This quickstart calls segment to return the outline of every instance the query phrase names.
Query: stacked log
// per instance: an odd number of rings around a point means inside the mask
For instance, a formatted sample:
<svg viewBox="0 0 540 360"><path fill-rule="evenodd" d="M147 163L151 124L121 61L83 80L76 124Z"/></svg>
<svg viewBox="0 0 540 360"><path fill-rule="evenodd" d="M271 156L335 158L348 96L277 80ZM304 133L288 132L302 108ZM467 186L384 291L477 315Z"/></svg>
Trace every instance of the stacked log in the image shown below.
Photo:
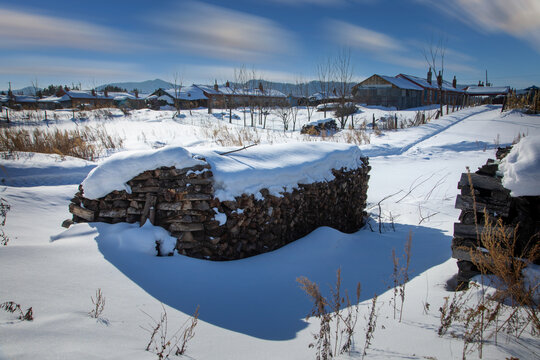
<svg viewBox="0 0 540 360"><path fill-rule="evenodd" d="M498 162L490 158L485 165L481 167L474 173L463 173L458 184L461 194L457 195L455 207L461 210L458 223L454 223L454 236L452 242L452 256L457 259L458 271L457 281L461 285L467 284L472 277L480 273L472 261L471 250L482 248L481 237L486 223L495 224L500 218L504 231L512 238L517 228L515 248L516 254L524 253L532 244L530 240L537 236L540 229L540 196L512 197L509 190L502 185L502 179L498 173ZM507 155L510 149L506 148L499 148L497 155L498 161Z"/></svg>
<svg viewBox="0 0 540 360"><path fill-rule="evenodd" d="M278 196L271 195L267 189L260 189L260 196L244 194L232 200L222 201L214 196L213 175L209 164L180 169L163 167L141 173L127 183L131 188L131 194L124 191L114 191L99 199L88 199L84 197L84 189L80 186L69 207L74 222L99 222L114 223L123 222L144 224L146 220L169 231L177 240L177 250L181 253L193 257L217 260L228 260L244 258L276 249L306 235L320 226L329 226L344 232L355 232L363 226L366 214L365 209L370 166L367 158L363 158L363 166L357 169L333 169L335 178L331 181L301 184L290 192L283 192Z"/></svg>

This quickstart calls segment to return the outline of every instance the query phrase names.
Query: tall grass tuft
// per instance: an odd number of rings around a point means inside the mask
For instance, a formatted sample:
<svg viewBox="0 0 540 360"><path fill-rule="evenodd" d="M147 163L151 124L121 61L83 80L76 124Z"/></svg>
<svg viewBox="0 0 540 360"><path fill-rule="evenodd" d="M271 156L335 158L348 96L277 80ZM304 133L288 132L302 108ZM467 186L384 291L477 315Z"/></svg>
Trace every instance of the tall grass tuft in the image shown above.
<svg viewBox="0 0 540 360"><path fill-rule="evenodd" d="M32 152L52 154L57 154L63 156L71 156L88 160L94 160L105 153L108 149L116 149L122 147L123 143L123 139L117 136L110 135L103 126L99 127L91 127L87 126L81 129L69 130L63 130L55 129L50 131L39 129L30 130L18 128L8 128L0 130L0 151L16 156L17 152Z"/></svg>

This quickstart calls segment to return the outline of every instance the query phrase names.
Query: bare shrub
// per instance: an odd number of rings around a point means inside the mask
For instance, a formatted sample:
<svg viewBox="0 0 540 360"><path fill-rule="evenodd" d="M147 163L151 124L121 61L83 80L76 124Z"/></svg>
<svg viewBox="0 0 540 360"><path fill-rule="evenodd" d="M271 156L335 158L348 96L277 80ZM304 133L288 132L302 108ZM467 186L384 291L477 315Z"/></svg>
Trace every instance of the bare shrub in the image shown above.
<svg viewBox="0 0 540 360"><path fill-rule="evenodd" d="M378 296L375 294L372 300L371 308L370 313L368 317L365 329L365 340L364 347L362 355L362 360L367 355L367 351L373 339L376 328L377 316L376 305Z"/></svg>
<svg viewBox="0 0 540 360"><path fill-rule="evenodd" d="M70 130L63 130L55 129L51 131L36 129L32 131L23 129L8 128L0 130L0 151L4 151L9 153L18 152L35 152L77 157L89 160L93 160L101 155L105 150L118 148L123 145L123 141L120 137L116 137L109 135L104 127L91 127L87 126L82 129Z"/></svg>
<svg viewBox="0 0 540 360"><path fill-rule="evenodd" d="M11 207L4 198L0 198L0 226L5 226L6 221L7 213L11 208ZM1 244L5 246L7 245L10 239L9 238L1 228L0 230L0 244Z"/></svg>
<svg viewBox="0 0 540 360"><path fill-rule="evenodd" d="M360 283L357 284L356 295L356 302L352 305L347 291L343 297L341 293L341 269L338 268L335 288L331 288L331 298L325 298L321 293L317 284L304 277L300 277L296 279L303 291L310 296L313 302L313 308L307 318L314 317L318 318L320 322L319 332L312 335L317 342L309 344L310 348L316 347L316 360L329 359L339 355L350 351L353 345L353 337L358 316L361 287ZM346 312L342 307L346 306Z"/></svg>
<svg viewBox="0 0 540 360"><path fill-rule="evenodd" d="M397 299L399 294L400 305L399 306L399 322L403 321L402 320L403 308L405 299L405 295L406 285L409 280L409 276L408 272L410 263L411 250L412 244L412 234L413 233L409 232L407 240L405 244L403 257L404 265L400 266L399 258L397 257L394 249L392 249L393 269L392 277L394 286L393 291L393 301L394 319L396 318L397 308Z"/></svg>
<svg viewBox="0 0 540 360"><path fill-rule="evenodd" d="M13 313L17 313L18 315L18 319L22 321L30 321L34 320L32 307L28 308L25 313L22 309L21 305L16 303L12 301L8 301L1 304L0 305L0 309L2 309L8 312Z"/></svg>
<svg viewBox="0 0 540 360"><path fill-rule="evenodd" d="M96 289L96 293L95 300L93 296L91 299L93 305L93 309L89 312L90 317L95 318L97 318L96 319L100 317L104 310L105 302L105 297L104 297L100 288L99 287L97 291Z"/></svg>
<svg viewBox="0 0 540 360"><path fill-rule="evenodd" d="M151 322L148 324L148 328L142 328L151 334L150 339L145 349L145 350L154 352L158 357L158 359L167 359L171 354L178 355L183 355L187 350L187 344L195 335L195 328L198 322L199 311L199 307L197 307L193 316L186 320L182 326L175 332L171 335L169 335L168 322L168 316L164 306L162 305L163 312L161 314L159 320L156 320L148 314L144 313L150 318Z"/></svg>
<svg viewBox="0 0 540 360"><path fill-rule="evenodd" d="M261 139L259 134L256 128L250 128L232 129L224 125L218 125L210 127L203 128L204 136L211 139L218 144L222 146L243 146L260 143Z"/></svg>

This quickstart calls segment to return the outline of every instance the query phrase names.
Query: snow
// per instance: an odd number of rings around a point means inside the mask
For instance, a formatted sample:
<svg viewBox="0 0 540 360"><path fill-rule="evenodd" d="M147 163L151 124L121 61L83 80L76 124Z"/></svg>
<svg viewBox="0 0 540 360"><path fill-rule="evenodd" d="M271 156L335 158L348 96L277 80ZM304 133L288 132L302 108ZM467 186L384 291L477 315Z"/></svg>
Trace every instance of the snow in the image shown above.
<svg viewBox="0 0 540 360"><path fill-rule="evenodd" d="M353 295L358 281L363 285L353 352L342 359L362 359L366 320L373 294L378 293L376 329L367 359L453 359L461 357L463 346L460 331L440 337L436 334L440 321L439 308L452 293L445 286L457 270L456 261L450 258L452 227L460 213L454 206L459 178L467 165L473 170L495 156L495 147L510 145L519 134L527 134L515 148L517 158L510 166L521 169L523 159L537 161L538 116L509 112L501 114L501 106L481 106L456 112L415 128L385 131L378 135L367 129L369 140L352 153L371 157L367 212L371 214L370 226L349 235L324 226L276 251L237 261L215 262L178 256L155 257L156 240L165 252L171 249L172 239L161 228L150 225L89 223L72 225L67 231L59 225L69 216L68 205L80 182L98 164L109 170L103 177L103 186L122 174L115 187L125 189L125 181L147 168L161 153L175 159L178 149L187 149L179 159L194 161L190 154L208 154L213 167L226 170L220 176L233 176L240 182L247 181L240 176L255 164L263 173L292 171L298 177L299 164L313 157L323 162L325 157L351 151L344 143L350 130L341 131L324 141L282 129L277 118L270 114L267 129L243 129L243 112L234 110L232 124L206 113L207 109L183 111L185 118L173 118L174 111L133 110L130 115L101 119L98 112L87 112L88 120L73 119L71 111L48 111L49 122L17 120L18 112L10 114L17 127L68 130L81 126L103 126L109 133L124 138L123 152L92 162L54 155L28 154L0 160L3 182L0 196L12 206L3 229L11 241L0 249L0 302L14 301L34 311L34 322L21 322L13 315L0 310L0 359L99 359L104 358L155 359L156 355L143 351L151 336L141 328L149 323L148 315L158 320L164 306L168 315L170 333L176 331L200 305L200 319L185 356L177 359L313 359L316 351L308 347L320 327L317 319L304 320L312 306L307 296L299 288L295 278L303 275L318 283L323 294L330 295L328 284L335 283L335 271L341 267L343 281L341 290ZM493 339L486 339L483 355L484 359L534 359L540 351L539 340L525 332L519 342L500 333L497 346ZM412 255L402 322L394 319L392 300L392 249L402 259L404 242L412 232ZM224 156L215 153L222 133L237 135L249 133L262 144ZM401 122L414 118L416 111L434 112L430 108L402 111L362 107L362 115L354 115L357 128L365 120L396 115ZM104 314L97 320L88 316L96 290L101 289L106 299ZM124 156L134 166L139 152L144 169L133 169L132 175L115 171L114 160ZM530 284L538 284L538 267L531 267L526 271ZM305 109L300 109L298 127L308 122ZM378 204L381 209L382 233L378 232ZM334 141L341 151L327 151ZM321 120L324 115L316 113L309 121Z"/></svg>
<svg viewBox="0 0 540 360"><path fill-rule="evenodd" d="M289 192L299 184L305 184L334 179L331 169L356 169L362 166L360 158L362 154L357 146L346 144L319 142L315 143L293 143L269 145L259 145L225 155L220 155L225 149L189 149L193 152L203 156L211 166L214 177L214 184L215 196L222 201L231 200L243 193L260 196L259 190L266 188L273 196L280 196L285 191Z"/></svg>
<svg viewBox="0 0 540 360"><path fill-rule="evenodd" d="M510 152L501 162L499 169L503 174L503 186L511 190L512 196L536 196L540 195L540 136L536 135L524 137L514 146Z"/></svg>
<svg viewBox="0 0 540 360"><path fill-rule="evenodd" d="M122 152L113 155L89 173L82 183L84 196L91 199L96 199L102 197L115 190L125 190L131 194L131 189L127 182L137 175L147 170L152 170L163 166L168 167L174 166L179 169L199 165L204 165L203 161L195 159L187 150L181 147L169 146L156 150L152 150L129 152Z"/></svg>

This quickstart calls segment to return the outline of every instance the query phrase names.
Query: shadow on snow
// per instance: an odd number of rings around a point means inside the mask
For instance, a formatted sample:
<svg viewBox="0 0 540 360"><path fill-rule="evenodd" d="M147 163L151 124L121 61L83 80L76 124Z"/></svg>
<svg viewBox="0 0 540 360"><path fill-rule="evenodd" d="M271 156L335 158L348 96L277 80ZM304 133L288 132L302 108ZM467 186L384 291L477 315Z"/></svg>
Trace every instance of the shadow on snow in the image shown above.
<svg viewBox="0 0 540 360"><path fill-rule="evenodd" d="M308 326L304 319L311 309L310 299L299 288L296 278L302 275L318 283L321 290L329 296L329 284L334 285L338 267L342 272L342 290L347 289L354 299L357 281L362 283L361 301L369 299L376 293L380 294L386 291L392 283L392 248L396 249L397 256L402 256L404 245L410 231L413 237L410 276L414 276L448 259L450 255L450 238L439 230L420 226L396 225L396 231L379 234L365 229L349 235L327 227L318 228L306 237L270 253L236 261L218 262L196 259L183 256L159 257L119 248L120 233L139 225L122 223L114 225L91 223L98 233L95 239L104 257L128 277L156 299L186 314L192 314L200 304L200 319L211 324L254 337L270 340L286 340L295 338L296 333Z"/></svg>

